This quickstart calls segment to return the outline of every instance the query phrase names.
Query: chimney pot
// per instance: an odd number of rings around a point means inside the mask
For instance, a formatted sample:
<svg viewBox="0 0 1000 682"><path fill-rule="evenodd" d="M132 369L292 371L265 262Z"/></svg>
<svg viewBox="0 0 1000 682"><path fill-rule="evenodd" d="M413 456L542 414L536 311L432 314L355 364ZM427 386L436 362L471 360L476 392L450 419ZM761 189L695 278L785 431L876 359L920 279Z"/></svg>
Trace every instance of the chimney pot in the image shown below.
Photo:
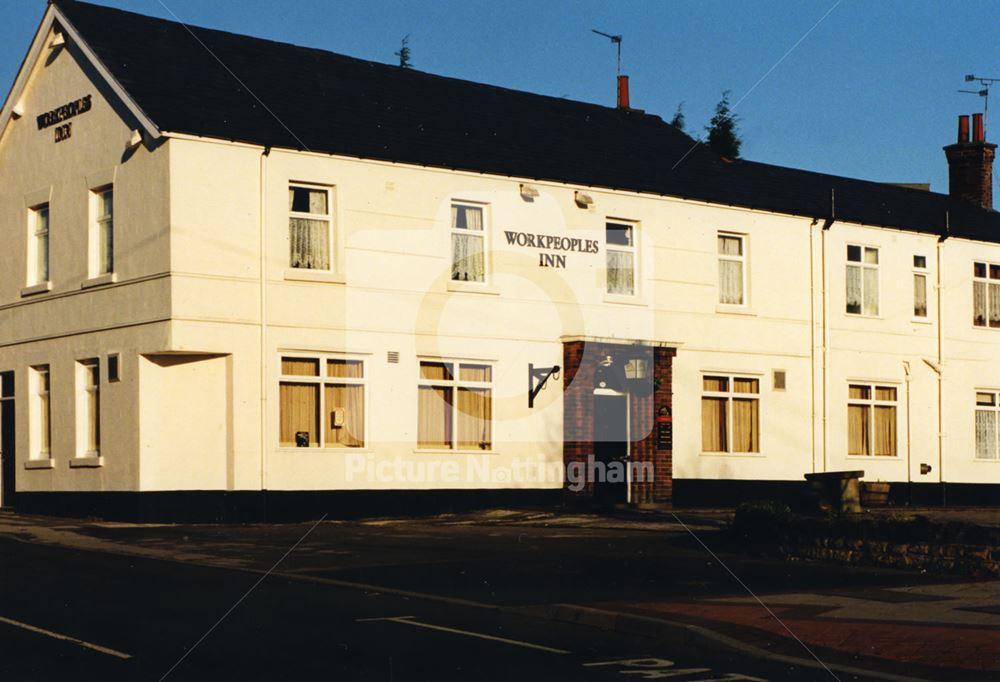
<svg viewBox="0 0 1000 682"><path fill-rule="evenodd" d="M977 113L972 115L972 137L970 142L969 135L969 116L959 116L958 143L944 147L949 167L949 193L952 198L974 204L987 209L992 209L992 169L997 145L985 141L983 114Z"/></svg>
<svg viewBox="0 0 1000 682"><path fill-rule="evenodd" d="M972 127L973 131L972 140L973 143L980 143L985 142L983 118L983 113L976 113L972 115Z"/></svg>
<svg viewBox="0 0 1000 682"><path fill-rule="evenodd" d="M620 109L630 109L629 86L629 77L626 75L619 75L617 79L618 93L617 107Z"/></svg>

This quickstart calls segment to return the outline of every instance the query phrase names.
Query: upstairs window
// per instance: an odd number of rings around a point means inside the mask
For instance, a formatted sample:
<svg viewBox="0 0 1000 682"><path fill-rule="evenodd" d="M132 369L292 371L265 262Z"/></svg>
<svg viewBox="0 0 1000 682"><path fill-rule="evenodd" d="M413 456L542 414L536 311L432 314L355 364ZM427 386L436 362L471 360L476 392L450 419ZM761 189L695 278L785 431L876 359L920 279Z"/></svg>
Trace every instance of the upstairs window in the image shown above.
<svg viewBox="0 0 1000 682"><path fill-rule="evenodd" d="M291 268L331 271L332 255L333 227L331 204L331 192L329 188L291 184L289 188L289 232L290 254L289 264Z"/></svg>
<svg viewBox="0 0 1000 682"><path fill-rule="evenodd" d="M879 252L878 248L848 244L847 249L846 290L846 313L876 317L879 313Z"/></svg>
<svg viewBox="0 0 1000 682"><path fill-rule="evenodd" d="M913 262L914 307L913 312L914 317L920 319L926 319L928 315L927 284L927 264L925 256L913 255Z"/></svg>
<svg viewBox="0 0 1000 682"><path fill-rule="evenodd" d="M975 326L996 328L1000 326L1000 265L983 262L974 262L973 292L973 322Z"/></svg>
<svg viewBox="0 0 1000 682"><path fill-rule="evenodd" d="M720 233L718 237L719 297L719 304L741 306L745 304L745 237L739 235Z"/></svg>
<svg viewBox="0 0 1000 682"><path fill-rule="evenodd" d="M110 186L93 192L93 213L94 217L92 242L93 263L92 272L94 276L100 276L114 272L114 231L113 208L113 190Z"/></svg>
<svg viewBox="0 0 1000 682"><path fill-rule="evenodd" d="M478 282L482 283L486 281L486 257L484 221L484 207L461 203L452 203L451 208L451 237L452 265L451 280L462 282Z"/></svg>
<svg viewBox="0 0 1000 682"><path fill-rule="evenodd" d="M49 233L49 204L46 203L31 209L29 219L29 231L28 278L31 285L43 284L49 281L50 276L49 265L50 238Z"/></svg>
<svg viewBox="0 0 1000 682"><path fill-rule="evenodd" d="M607 293L615 295L631 296L635 295L636 235L636 228L635 224L613 221L608 221L606 225L606 261Z"/></svg>

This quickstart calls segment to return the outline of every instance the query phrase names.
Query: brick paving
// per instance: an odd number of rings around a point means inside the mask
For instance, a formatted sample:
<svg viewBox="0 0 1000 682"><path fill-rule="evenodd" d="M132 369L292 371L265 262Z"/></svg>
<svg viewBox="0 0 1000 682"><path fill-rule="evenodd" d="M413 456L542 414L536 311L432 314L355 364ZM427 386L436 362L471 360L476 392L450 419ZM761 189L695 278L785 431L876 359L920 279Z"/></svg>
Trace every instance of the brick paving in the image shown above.
<svg viewBox="0 0 1000 682"><path fill-rule="evenodd" d="M788 631L811 648L836 651L843 654L935 668L963 669L985 673L1000 673L1000 582L936 586L912 595L914 601L903 600L893 603L856 596L828 595L786 595L762 597L777 619L751 598L702 600L682 602L606 603L601 608L700 624L736 636L742 641L770 650L800 648Z"/></svg>

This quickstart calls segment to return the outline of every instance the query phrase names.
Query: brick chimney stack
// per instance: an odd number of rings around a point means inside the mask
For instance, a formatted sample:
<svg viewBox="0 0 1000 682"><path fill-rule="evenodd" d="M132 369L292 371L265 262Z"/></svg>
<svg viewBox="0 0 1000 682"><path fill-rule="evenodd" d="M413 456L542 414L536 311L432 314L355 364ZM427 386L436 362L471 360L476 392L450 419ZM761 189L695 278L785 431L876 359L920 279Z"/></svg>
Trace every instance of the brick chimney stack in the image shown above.
<svg viewBox="0 0 1000 682"><path fill-rule="evenodd" d="M949 194L954 198L973 203L984 208L992 209L992 167L997 145L985 141L983 113L972 114L972 135L970 140L969 116L959 116L957 143L944 147L949 166Z"/></svg>

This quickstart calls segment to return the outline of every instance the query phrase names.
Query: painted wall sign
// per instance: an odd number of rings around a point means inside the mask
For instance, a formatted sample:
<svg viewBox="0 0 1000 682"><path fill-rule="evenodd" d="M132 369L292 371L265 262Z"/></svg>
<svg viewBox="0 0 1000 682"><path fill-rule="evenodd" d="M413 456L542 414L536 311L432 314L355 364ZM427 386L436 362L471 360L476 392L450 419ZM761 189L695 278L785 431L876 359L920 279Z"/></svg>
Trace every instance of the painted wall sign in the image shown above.
<svg viewBox="0 0 1000 682"><path fill-rule="evenodd" d="M549 251L560 251L593 254L599 253L599 242L595 240L511 231L504 231L508 245L541 249ZM566 268L566 256L562 254L539 253L539 267Z"/></svg>
<svg viewBox="0 0 1000 682"><path fill-rule="evenodd" d="M87 95L79 99L56 108L48 112L39 115L36 119L39 131L54 126L58 126L55 130L55 142L59 142L71 137L72 131L71 122L62 123L76 116L88 112L92 107L92 95Z"/></svg>

